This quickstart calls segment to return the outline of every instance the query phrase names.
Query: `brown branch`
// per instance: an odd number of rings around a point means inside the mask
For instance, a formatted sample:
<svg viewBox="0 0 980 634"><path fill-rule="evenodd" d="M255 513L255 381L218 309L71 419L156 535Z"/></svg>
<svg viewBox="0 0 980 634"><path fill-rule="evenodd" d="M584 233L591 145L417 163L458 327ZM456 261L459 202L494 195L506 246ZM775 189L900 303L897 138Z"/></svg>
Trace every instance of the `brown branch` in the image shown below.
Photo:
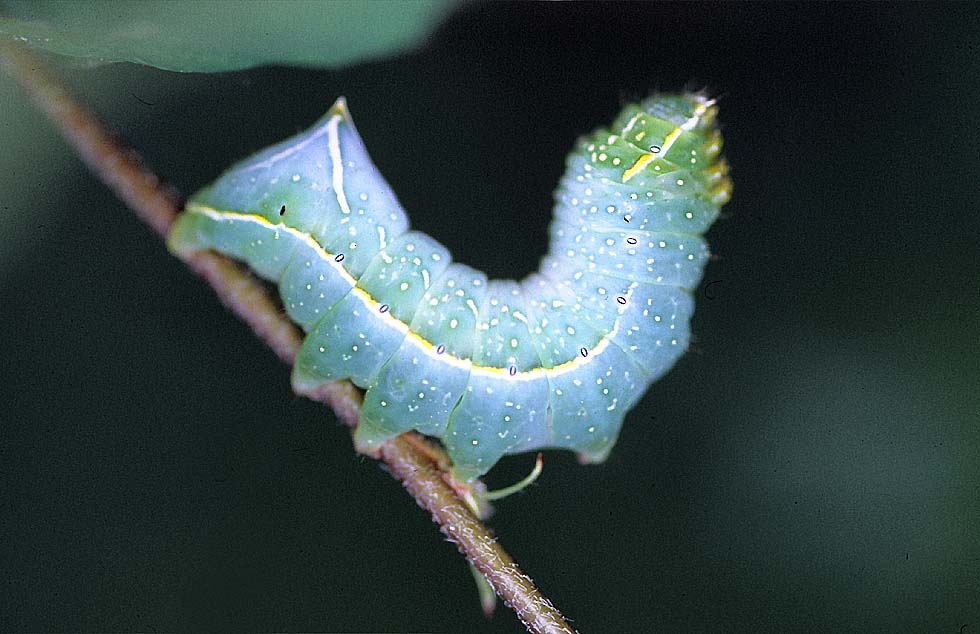
<svg viewBox="0 0 980 634"><path fill-rule="evenodd" d="M443 473L432 459L439 456L423 450L416 436L403 435L383 444L379 453L393 475L407 488L422 508L429 512L442 531L484 576L532 633L574 633L552 602L542 595L481 522L444 480ZM143 165L136 153L122 145L90 111L66 89L62 82L34 55L13 42L0 42L0 65L23 86L38 107L45 112L96 175L163 238L180 209L177 197L167 191L153 172ZM201 253L188 258L187 265L208 282L224 303L268 344L286 364L292 365L303 335L282 315L263 284L233 261L212 253ZM362 395L349 381L324 385L313 398L330 406L340 420L353 429L357 423Z"/></svg>

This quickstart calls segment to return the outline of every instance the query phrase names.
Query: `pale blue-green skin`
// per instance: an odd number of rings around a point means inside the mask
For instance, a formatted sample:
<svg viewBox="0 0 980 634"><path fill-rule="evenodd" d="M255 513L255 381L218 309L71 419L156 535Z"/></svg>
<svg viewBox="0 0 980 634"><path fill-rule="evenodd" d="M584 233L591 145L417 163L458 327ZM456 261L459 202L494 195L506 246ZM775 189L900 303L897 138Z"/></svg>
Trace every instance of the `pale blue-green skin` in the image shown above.
<svg viewBox="0 0 980 634"><path fill-rule="evenodd" d="M710 125L699 120L698 97L662 97L628 107L612 129L646 137L636 145L603 129L578 142L558 191L550 248L540 271L521 282L493 280L465 265L453 263L447 249L428 236L409 230L406 214L371 162L341 100L308 131L242 161L191 199L169 235L168 246L180 256L208 248L246 262L258 275L277 284L288 315L308 333L293 368L294 389L307 394L326 382L347 379L367 390L355 439L360 449L369 450L391 436L413 429L441 439L454 463L454 475L465 483L485 473L504 455L548 447L572 448L589 461L602 461L614 444L624 417L652 381L664 374L687 347L694 289L699 282L709 252L700 235L711 225L729 191L707 176ZM643 158L649 143L664 144L662 156ZM624 170L638 165L628 179Z"/></svg>

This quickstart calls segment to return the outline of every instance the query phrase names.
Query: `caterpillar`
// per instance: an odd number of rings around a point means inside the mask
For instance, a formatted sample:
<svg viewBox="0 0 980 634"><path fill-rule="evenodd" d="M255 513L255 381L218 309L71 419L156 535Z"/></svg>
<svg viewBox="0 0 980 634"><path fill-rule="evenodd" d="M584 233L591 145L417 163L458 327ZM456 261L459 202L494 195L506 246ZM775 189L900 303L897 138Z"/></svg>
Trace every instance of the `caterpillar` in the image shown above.
<svg viewBox="0 0 980 634"><path fill-rule="evenodd" d="M307 333L293 367L292 384L297 393L309 394L325 382L348 379L366 391L354 443L368 453L386 439L412 429L441 440L453 462L453 477L465 484L486 473L502 456L547 447L575 450L585 462L603 461L617 439L625 414L686 349L694 295L709 253L703 235L732 193L713 101L700 94L657 95L626 107L608 129L601 128L577 141L557 191L548 252L539 270L522 281L488 280L485 274L452 260L448 249L426 234L410 230L406 213L370 159L342 97L308 130L238 163L190 199L168 236L168 248L181 258L208 248L244 262L260 277L276 283L287 315Z"/></svg>

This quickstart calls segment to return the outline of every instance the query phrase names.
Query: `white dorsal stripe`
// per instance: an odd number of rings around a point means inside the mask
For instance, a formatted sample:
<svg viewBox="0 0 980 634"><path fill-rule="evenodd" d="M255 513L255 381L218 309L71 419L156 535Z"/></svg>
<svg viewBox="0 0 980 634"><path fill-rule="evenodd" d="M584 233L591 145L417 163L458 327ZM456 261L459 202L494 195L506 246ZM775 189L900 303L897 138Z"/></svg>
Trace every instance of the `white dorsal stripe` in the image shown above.
<svg viewBox="0 0 980 634"><path fill-rule="evenodd" d="M339 204L344 214L350 215L351 211L344 191L343 178L344 167L342 161L342 157L339 144L338 127L342 116L338 114L331 117L326 126L328 134L328 148L331 161L332 175L332 185Z"/></svg>

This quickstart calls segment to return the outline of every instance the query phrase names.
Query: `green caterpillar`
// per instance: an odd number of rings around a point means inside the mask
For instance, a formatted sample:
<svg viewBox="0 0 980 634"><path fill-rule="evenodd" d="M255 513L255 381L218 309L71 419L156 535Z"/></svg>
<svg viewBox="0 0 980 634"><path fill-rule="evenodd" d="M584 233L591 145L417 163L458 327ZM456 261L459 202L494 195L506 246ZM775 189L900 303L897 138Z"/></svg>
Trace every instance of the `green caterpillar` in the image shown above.
<svg viewBox="0 0 980 634"><path fill-rule="evenodd" d="M447 249L426 234L409 230L406 214L371 161L341 98L311 129L240 162L190 200L169 235L168 248L181 257L207 248L243 261L261 277L276 283L288 316L307 333L292 372L294 390L307 394L325 382L347 379L367 390L354 442L369 451L388 438L411 429L441 439L453 461L455 478L467 483L487 472L503 455L550 447L573 449L590 462L603 460L614 444L625 415L649 385L671 367L687 346L693 296L709 252L702 237L732 193L712 102L699 94L654 97L626 107L609 129L600 129L577 142L556 195L550 249L539 272L522 281L498 280L452 260Z"/></svg>

